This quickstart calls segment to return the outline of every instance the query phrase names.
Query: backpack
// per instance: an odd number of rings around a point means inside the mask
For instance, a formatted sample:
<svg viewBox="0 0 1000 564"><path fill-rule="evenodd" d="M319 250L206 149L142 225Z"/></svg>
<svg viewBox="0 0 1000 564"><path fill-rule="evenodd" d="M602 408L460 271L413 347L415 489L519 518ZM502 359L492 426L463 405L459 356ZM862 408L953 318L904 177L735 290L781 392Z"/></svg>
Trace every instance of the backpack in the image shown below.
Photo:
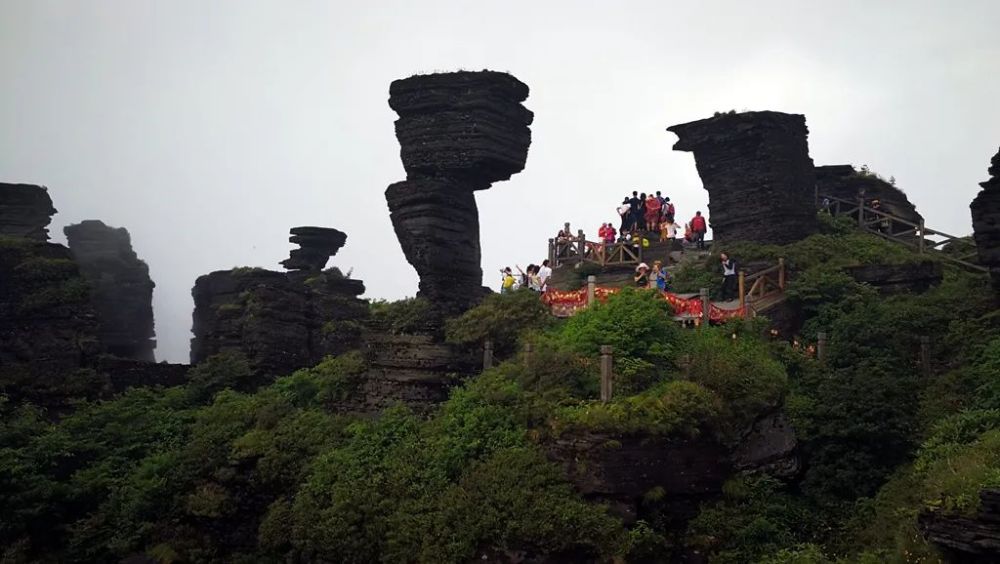
<svg viewBox="0 0 1000 564"><path fill-rule="evenodd" d="M673 204L668 202L665 214L671 217L675 215L675 209Z"/></svg>

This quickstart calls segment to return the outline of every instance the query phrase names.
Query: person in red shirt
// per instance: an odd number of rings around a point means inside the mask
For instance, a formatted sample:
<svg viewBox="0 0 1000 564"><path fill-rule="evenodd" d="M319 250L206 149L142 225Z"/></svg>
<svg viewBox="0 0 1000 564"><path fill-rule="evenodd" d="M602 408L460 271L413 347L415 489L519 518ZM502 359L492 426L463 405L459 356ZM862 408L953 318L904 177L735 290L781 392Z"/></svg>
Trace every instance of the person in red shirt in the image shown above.
<svg viewBox="0 0 1000 564"><path fill-rule="evenodd" d="M697 211L695 216L691 220L690 224L694 241L698 249L704 249L704 238L707 231L707 225L704 217L702 216L700 211Z"/></svg>

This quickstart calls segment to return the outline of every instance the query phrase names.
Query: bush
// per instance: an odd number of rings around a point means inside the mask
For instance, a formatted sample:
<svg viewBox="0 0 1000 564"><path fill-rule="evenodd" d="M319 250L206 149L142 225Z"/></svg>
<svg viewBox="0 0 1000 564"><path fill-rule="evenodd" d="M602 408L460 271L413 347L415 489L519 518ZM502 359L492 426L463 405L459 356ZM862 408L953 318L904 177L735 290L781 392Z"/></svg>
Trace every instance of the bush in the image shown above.
<svg viewBox="0 0 1000 564"><path fill-rule="evenodd" d="M495 353L498 358L504 358L516 351L518 340L523 336L535 330L539 330L551 325L554 321L547 306L541 302L539 293L526 289L504 294L490 294L477 306L469 310L459 317L449 320L446 324L446 337L449 342L462 345L481 345L487 338L492 340Z"/></svg>
<svg viewBox="0 0 1000 564"><path fill-rule="evenodd" d="M381 330L393 334L408 334L420 332L426 329L431 310L431 303L422 298L409 298L391 302L383 300L375 300L370 303L371 315L371 324Z"/></svg>

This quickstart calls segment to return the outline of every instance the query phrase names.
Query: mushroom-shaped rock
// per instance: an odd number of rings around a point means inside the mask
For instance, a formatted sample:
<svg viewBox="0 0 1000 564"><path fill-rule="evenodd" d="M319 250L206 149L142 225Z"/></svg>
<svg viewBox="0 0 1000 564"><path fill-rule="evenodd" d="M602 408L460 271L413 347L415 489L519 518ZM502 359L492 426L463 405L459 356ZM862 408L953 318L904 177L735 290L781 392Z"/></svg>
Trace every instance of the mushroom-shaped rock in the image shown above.
<svg viewBox="0 0 1000 564"><path fill-rule="evenodd" d="M295 249L290 252L290 257L280 263L287 269L292 270L320 271L324 268L330 257L334 256L346 243L347 235L337 229L320 227L303 226L290 229L290 242L299 245L300 249Z"/></svg>
<svg viewBox="0 0 1000 564"><path fill-rule="evenodd" d="M471 306L483 296L478 214L473 191L489 188L492 182L507 179L524 168L531 139L530 128L534 115L520 104L528 96L528 87L509 74L491 71L471 72L458 72L415 76L395 81L391 84L389 104L400 116L395 125L407 179L387 187L386 197L395 231L408 261L420 276L420 296L428 299L446 314L457 314Z"/></svg>

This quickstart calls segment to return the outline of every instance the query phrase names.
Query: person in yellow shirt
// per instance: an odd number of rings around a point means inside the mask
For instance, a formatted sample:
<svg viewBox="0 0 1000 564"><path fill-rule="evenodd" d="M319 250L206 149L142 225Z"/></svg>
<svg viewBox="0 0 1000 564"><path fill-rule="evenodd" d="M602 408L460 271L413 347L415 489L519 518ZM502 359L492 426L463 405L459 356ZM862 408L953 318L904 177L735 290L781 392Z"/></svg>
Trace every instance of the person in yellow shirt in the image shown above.
<svg viewBox="0 0 1000 564"><path fill-rule="evenodd" d="M506 293L512 292L515 284L515 279L513 275L510 267L506 267L502 272L501 294Z"/></svg>

